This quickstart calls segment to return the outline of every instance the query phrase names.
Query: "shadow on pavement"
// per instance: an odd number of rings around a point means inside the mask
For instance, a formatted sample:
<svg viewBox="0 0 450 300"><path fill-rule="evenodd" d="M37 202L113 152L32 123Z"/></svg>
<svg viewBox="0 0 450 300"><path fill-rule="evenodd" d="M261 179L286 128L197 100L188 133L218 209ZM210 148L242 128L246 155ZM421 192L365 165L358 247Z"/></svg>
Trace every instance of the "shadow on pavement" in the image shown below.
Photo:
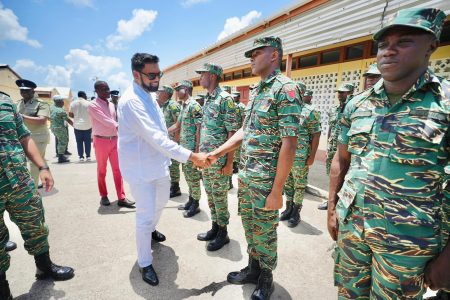
<svg viewBox="0 0 450 300"><path fill-rule="evenodd" d="M216 251L210 252L212 251L207 251L206 248L208 243L206 241L205 246L205 250L207 255L211 257L217 257L237 262L240 261L243 257L241 252L241 248L239 244L236 240L230 239L230 243L226 245L221 249Z"/></svg>
<svg viewBox="0 0 450 300"><path fill-rule="evenodd" d="M317 228L308 223L303 220L294 228L289 228L293 233L311 235L319 235L323 234L323 232ZM287 222L284 223L286 223L285 225L287 226Z"/></svg>
<svg viewBox="0 0 450 300"><path fill-rule="evenodd" d="M276 282L274 282L274 291L270 298L275 299L292 300L292 298L288 291ZM250 299L251 295L256 287L256 285L254 284L246 284L242 286L243 294L243 299Z"/></svg>
<svg viewBox="0 0 450 300"><path fill-rule="evenodd" d="M143 281L136 261L130 273L129 278L132 287L135 293L145 299L168 299L179 300L210 293L213 297L221 288L229 284L225 281L219 283L213 282L205 287L188 289L180 289L175 282L179 271L178 261L178 257L172 248L161 244L155 244L153 249L154 263L153 262L154 268L158 275L159 281L159 285L155 287L149 285Z"/></svg>
<svg viewBox="0 0 450 300"><path fill-rule="evenodd" d="M188 201L188 196L189 198L188 194L183 193L179 196L173 197L174 198L169 198L169 201L172 201L178 203L183 203L183 204ZM179 205L175 206L175 207L179 207L177 206ZM170 207L172 206L167 206Z"/></svg>
<svg viewBox="0 0 450 300"><path fill-rule="evenodd" d="M103 206L99 204L98 213L98 214L102 215L119 214L135 213L135 208L131 208L119 207L117 204L118 200L111 202L112 203L108 206Z"/></svg>
<svg viewBox="0 0 450 300"><path fill-rule="evenodd" d="M42 197L45 197L54 195L58 193L60 191L56 188L54 186L50 192L47 192L43 189L38 189L38 190Z"/></svg>
<svg viewBox="0 0 450 300"><path fill-rule="evenodd" d="M34 300L61 299L65 298L66 295L64 291L60 290L54 290L55 283L51 280L36 280L32 285L28 293L13 298L19 300Z"/></svg>

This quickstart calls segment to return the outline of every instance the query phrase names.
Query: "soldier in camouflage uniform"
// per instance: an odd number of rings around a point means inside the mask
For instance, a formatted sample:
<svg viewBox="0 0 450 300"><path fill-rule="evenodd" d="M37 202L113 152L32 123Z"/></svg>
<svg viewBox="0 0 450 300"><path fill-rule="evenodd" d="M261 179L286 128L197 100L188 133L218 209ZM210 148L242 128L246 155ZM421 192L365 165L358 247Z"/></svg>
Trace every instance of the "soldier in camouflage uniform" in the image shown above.
<svg viewBox="0 0 450 300"><path fill-rule="evenodd" d="M297 226L301 220L300 213L302 207L305 190L308 182L308 176L309 168L314 162L315 155L318 147L321 133L320 116L315 106L311 104L312 95L312 91L307 91L304 86L298 84L301 91L304 90L302 97L304 101L304 105L302 109L296 157L284 189L286 197L286 209L280 216L280 221L288 220L288 226L292 228Z"/></svg>
<svg viewBox="0 0 450 300"><path fill-rule="evenodd" d="M44 222L44 212L41 196L37 191L26 165L26 157L38 166L40 178L45 185L46 190L50 191L53 185L53 179L49 170L41 156L37 147L30 137L30 132L24 124L23 119L9 97L0 92L0 211L0 299L12 299L6 274L10 264L10 258L4 249L9 237L8 229L5 225L3 217L5 210L9 213L10 218L18 227L24 240L24 245L29 254L34 256L37 268L36 278L41 279L50 277L56 280L66 280L74 277L74 270L69 267L61 267L52 263L49 256L48 229Z"/></svg>
<svg viewBox="0 0 450 300"><path fill-rule="evenodd" d="M191 96L193 86L191 81L183 80L175 88L178 98L182 103L181 111L177 122L169 128L169 133L179 131L180 133L180 145L185 148L195 152L199 152L200 136L200 129L202 118L202 108ZM189 218L200 212L199 205L199 201L201 197L201 191L200 187L201 173L191 161L189 161L182 165L184 175L189 188L189 201L177 209L184 210L183 216Z"/></svg>
<svg viewBox="0 0 450 300"><path fill-rule="evenodd" d="M200 83L208 92L205 98L205 103L203 107L203 116L201 128L200 147L200 151L205 152L210 152L226 141L239 129L238 124L237 108L230 94L222 90L218 84L223 72L221 67L207 62L201 69L195 71L200 74ZM210 168L203 170L202 174L203 182L208 198L208 204L211 211L212 229L207 232L198 235L197 239L203 241L210 241L207 247L207 251L217 251L230 241L227 232L227 226L229 222L228 199L229 179L232 174L233 160L233 152L230 152L227 157L223 157L217 164Z"/></svg>
<svg viewBox="0 0 450 300"><path fill-rule="evenodd" d="M371 64L368 69L363 75L364 79L364 90L365 90L372 87L376 82L378 82L381 77L381 74L377 67L377 64L375 63L373 64Z"/></svg>
<svg viewBox="0 0 450 300"><path fill-rule="evenodd" d="M175 100L171 99L174 91L172 87L167 85L163 85L159 90L157 99L158 103L162 109L164 116L167 128L169 128L176 123L180 114L181 109L179 104ZM180 176L180 165L178 161L172 159L171 164L169 168L171 180L170 194L170 198L176 197L181 195L181 191L179 186ZM170 136L171 140L178 142L179 140L179 131L171 133Z"/></svg>
<svg viewBox="0 0 450 300"><path fill-rule="evenodd" d="M242 125L245 117L245 108L246 106L241 102L240 101L240 92L233 92L232 95L237 106L238 113L240 124L239 122L241 128ZM241 151L241 147L237 148L234 154L233 169L233 173L238 173L239 169L239 164Z"/></svg>
<svg viewBox="0 0 450 300"><path fill-rule="evenodd" d="M54 105L51 109L50 119L51 123L50 129L55 136L58 141L57 149L58 163L65 163L71 161L66 158L64 154L67 148L68 143L69 139L68 136L68 132L66 122L73 125L72 120L68 118L68 113L63 109L64 104L64 100L61 96L57 95L53 97Z"/></svg>
<svg viewBox="0 0 450 300"><path fill-rule="evenodd" d="M302 105L302 101L297 85L289 78L281 74L280 70L282 55L281 39L275 37L256 38L252 49L246 52L245 56L251 58L253 74L261 76L261 82L252 90L246 112L243 127L226 143L210 154L211 163L229 151L237 148L242 142L241 157L241 169L239 175L239 187L238 196L241 216L248 246L249 261L248 266L239 271L228 273L227 281L234 284L257 283L256 288L252 294L251 299L269 299L274 288L272 272L275 268L277 263L277 234L276 230L279 222L278 211L282 206L282 191L295 157Z"/></svg>
<svg viewBox="0 0 450 300"><path fill-rule="evenodd" d="M382 77L373 87L356 96L348 102L343 113L338 149L332 165L328 214L328 229L332 238L338 242L335 257L335 277L340 299L421 299L427 287L450 289L450 246L448 240L450 205L447 169L450 169L450 82L437 77L428 67L430 56L436 49L446 14L438 9L414 8L399 11L384 27L374 34L378 47L377 61Z"/></svg>
<svg viewBox="0 0 450 300"><path fill-rule="evenodd" d="M22 98L18 103L18 111L22 116L25 124L31 133L31 137L35 143L43 159L45 159L45 153L47 145L49 142L50 134L47 126L47 122L50 116L50 106L46 103L41 101L34 97L34 90L37 85L33 82L28 80L21 79L16 81L16 85L19 87ZM30 172L36 187L41 187L39 184L39 169L30 161Z"/></svg>

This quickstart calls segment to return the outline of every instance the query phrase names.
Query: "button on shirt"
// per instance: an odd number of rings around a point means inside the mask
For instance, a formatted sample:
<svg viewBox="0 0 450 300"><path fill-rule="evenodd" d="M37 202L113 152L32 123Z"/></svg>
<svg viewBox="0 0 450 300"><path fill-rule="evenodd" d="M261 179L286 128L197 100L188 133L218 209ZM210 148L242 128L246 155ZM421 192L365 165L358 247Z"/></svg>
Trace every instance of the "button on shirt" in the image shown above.
<svg viewBox="0 0 450 300"><path fill-rule="evenodd" d="M116 120L116 114L115 109L113 104L107 101L98 98L93 102L91 102L88 108L88 112L91 119L92 127L92 131L93 135L106 136L117 136L117 131L118 123Z"/></svg>
<svg viewBox="0 0 450 300"><path fill-rule="evenodd" d="M91 120L89 116L88 109L90 102L80 97L76 100L71 103L70 108L70 112L72 112L74 116L74 118L73 127L78 130L88 130L92 128L92 125Z"/></svg>
<svg viewBox="0 0 450 300"><path fill-rule="evenodd" d="M191 152L170 140L163 114L154 98L134 82L131 87L127 89L122 96L118 106L119 132L118 150L120 167L123 177L130 183L140 183L149 182L164 177L169 176L170 159L174 159L183 163L187 162Z"/></svg>

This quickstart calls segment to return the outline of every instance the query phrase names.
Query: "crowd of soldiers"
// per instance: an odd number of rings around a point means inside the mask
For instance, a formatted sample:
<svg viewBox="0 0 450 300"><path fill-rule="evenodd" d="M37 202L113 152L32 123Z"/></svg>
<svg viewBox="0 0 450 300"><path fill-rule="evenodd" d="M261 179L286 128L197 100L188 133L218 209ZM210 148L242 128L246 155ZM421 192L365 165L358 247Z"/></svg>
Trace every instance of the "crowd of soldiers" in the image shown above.
<svg viewBox="0 0 450 300"><path fill-rule="evenodd" d="M336 90L339 104L330 110L326 166L330 179L329 200L318 207L328 210L327 224L330 235L337 243L333 256L335 260L334 276L340 299L421 299L427 288L441 289L436 299L447 299L450 286L450 248L448 241L450 226L450 188L447 184L450 172L450 83L434 74L428 67L430 56L436 49L446 15L441 10L421 8L399 11L394 18L373 35L378 44L377 64L371 65L364 75L364 91L354 96L354 85L344 83ZM227 227L230 217L227 199L233 173L238 173L238 190L239 210L247 244L248 264L242 270L228 273L227 281L233 284L257 284L250 299L269 299L274 289L272 273L277 264L277 229L280 219L292 227L299 225L309 167L313 164L321 133L320 115L311 102L313 94L303 82L295 82L281 73L282 43L278 37L263 37L255 40L252 48L243 54L251 60L252 73L261 77L261 82L251 87L250 102L245 106L240 101L240 93L219 85L223 70L218 64L208 63L196 71L207 94L192 96L193 86L191 81L183 80L174 87L165 85L157 90L156 100L161 109L170 138L192 153L203 153L207 159L194 158L181 165L189 190L188 202L179 207L187 219L200 212L201 180L206 192L212 223L208 231L198 234L197 239L208 242L207 251L217 251L230 242ZM24 98L17 107L4 95L0 103L2 171L0 175L1 213L6 209L21 231L29 254L35 255L38 278L51 277L56 280L73 278L73 269L54 265L49 258L47 236L40 195L36 191L38 174L48 191L54 181L44 161L45 149L39 146L40 136L45 144L49 134L42 116L49 116L52 120L51 130L58 139L58 160L64 162L67 140L66 122L70 123L60 98L55 98L55 106L52 111L28 94L30 82L20 81L21 93ZM5 300L10 296L5 273L9 266L9 258L2 246L0 252L0 286ZM180 164L174 159L170 167L170 197L180 196ZM8 233L1 216L0 237L3 246L8 240ZM151 264L152 277L142 278L153 286L159 283ZM29 174L25 167L24 153L35 166ZM162 73L151 73L150 82L158 83ZM285 210L280 214L283 192L286 197ZM24 121L33 133L33 142ZM175 92L179 103L172 99Z"/></svg>

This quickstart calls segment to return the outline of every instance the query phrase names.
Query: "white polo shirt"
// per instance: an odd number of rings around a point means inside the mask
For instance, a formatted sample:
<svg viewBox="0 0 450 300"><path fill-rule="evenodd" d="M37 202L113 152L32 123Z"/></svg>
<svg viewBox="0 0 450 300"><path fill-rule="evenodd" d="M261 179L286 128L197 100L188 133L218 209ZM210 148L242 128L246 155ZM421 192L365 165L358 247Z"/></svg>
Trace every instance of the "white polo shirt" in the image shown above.
<svg viewBox="0 0 450 300"><path fill-rule="evenodd" d="M83 98L79 97L71 103L69 111L73 113L74 114L74 118L73 127L78 130L88 130L92 128L91 120L88 113L88 109L90 102L86 100Z"/></svg>

